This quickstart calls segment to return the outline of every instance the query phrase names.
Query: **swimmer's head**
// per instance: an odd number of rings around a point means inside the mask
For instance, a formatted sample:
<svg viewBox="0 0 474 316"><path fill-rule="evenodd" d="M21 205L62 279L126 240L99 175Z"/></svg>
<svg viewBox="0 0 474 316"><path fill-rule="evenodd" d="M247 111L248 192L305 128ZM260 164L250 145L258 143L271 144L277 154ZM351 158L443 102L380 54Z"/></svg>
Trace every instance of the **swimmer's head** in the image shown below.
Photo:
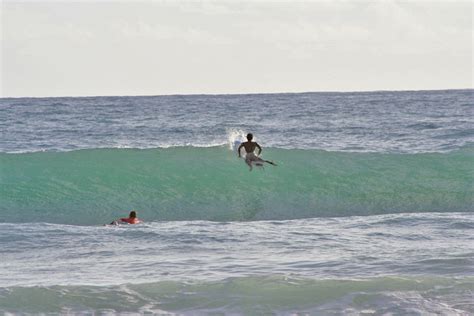
<svg viewBox="0 0 474 316"><path fill-rule="evenodd" d="M131 211L129 215L130 218L136 218L137 216L136 217L136 212L135 211Z"/></svg>
<svg viewBox="0 0 474 316"><path fill-rule="evenodd" d="M253 138L253 134L249 133L248 132L247 136L246 136L248 141L251 141Z"/></svg>

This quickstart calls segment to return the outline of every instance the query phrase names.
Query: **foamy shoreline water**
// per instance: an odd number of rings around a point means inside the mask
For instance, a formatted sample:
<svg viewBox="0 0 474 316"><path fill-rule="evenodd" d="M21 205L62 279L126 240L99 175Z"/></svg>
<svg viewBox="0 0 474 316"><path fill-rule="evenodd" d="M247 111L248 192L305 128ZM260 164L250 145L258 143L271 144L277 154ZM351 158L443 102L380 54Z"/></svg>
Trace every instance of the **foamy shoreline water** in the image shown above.
<svg viewBox="0 0 474 316"><path fill-rule="evenodd" d="M0 277L0 310L6 312L64 312L69 310L79 312L95 311L100 312L141 312L166 311L180 314L219 311L227 313L289 312L293 311L336 312L353 309L373 309L377 312L407 313L414 308L421 312L469 314L474 311L471 299L474 288L474 253L473 242L474 216L469 213L425 213L278 221L246 222L155 222L142 225L117 227L83 226L37 223L0 224L0 239L2 254L1 270L10 272ZM16 301L21 297L30 297L31 301ZM44 297L42 301L35 301L35 297Z"/></svg>

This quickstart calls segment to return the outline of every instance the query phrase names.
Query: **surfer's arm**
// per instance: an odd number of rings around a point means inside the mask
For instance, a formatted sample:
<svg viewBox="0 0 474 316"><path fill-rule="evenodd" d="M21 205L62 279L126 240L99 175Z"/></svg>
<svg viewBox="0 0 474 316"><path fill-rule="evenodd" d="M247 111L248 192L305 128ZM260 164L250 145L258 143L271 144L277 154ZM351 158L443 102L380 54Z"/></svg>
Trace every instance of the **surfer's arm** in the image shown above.
<svg viewBox="0 0 474 316"><path fill-rule="evenodd" d="M115 220L114 220L109 224L111 225L117 225L121 223L128 222L128 218L119 218Z"/></svg>
<svg viewBox="0 0 474 316"><path fill-rule="evenodd" d="M241 156L241 150L240 152L241 148L245 145L241 144L240 145L237 150L239 159Z"/></svg>
<svg viewBox="0 0 474 316"><path fill-rule="evenodd" d="M258 155L260 155L262 151L262 149L258 143L255 143L255 144L258 149Z"/></svg>

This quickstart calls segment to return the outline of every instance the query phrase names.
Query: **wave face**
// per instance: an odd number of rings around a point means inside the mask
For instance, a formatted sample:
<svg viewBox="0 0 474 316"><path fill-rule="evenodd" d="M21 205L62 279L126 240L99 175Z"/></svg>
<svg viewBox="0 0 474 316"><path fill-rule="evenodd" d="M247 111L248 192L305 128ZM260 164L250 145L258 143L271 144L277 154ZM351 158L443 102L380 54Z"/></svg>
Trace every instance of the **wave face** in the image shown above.
<svg viewBox="0 0 474 316"><path fill-rule="evenodd" d="M0 212L3 222L45 222L88 225L109 222L113 219L127 214L130 209L139 210L139 216L147 221L164 220L193 220L238 221L380 214L408 212L472 212L474 208L473 169L473 147L447 153L399 154L329 152L317 150L290 150L271 148L265 149L264 156L278 163L277 167L270 166L250 172L242 160L237 159L233 152L223 146L207 148L183 147L140 150L134 149L100 149L65 152L46 152L15 154L0 154Z"/></svg>

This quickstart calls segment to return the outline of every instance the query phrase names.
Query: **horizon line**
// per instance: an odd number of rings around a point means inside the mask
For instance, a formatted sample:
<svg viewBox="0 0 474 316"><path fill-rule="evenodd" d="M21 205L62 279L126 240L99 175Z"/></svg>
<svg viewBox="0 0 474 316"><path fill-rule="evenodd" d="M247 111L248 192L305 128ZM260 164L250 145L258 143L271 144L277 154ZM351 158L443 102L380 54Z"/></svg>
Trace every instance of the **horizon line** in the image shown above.
<svg viewBox="0 0 474 316"><path fill-rule="evenodd" d="M0 101L2 99L43 98L83 98L128 97L154 97L177 96L227 96L250 95L258 95L281 94L300 94L323 93L345 94L346 93L367 93L390 92L401 92L446 91L451 91L474 90L473 86L468 88L457 88L435 89L404 89L390 90L386 89L374 90L360 90L332 91L310 91L288 92L269 92L225 93L180 93L158 94L116 95L72 95L50 96L12 96L0 97Z"/></svg>

